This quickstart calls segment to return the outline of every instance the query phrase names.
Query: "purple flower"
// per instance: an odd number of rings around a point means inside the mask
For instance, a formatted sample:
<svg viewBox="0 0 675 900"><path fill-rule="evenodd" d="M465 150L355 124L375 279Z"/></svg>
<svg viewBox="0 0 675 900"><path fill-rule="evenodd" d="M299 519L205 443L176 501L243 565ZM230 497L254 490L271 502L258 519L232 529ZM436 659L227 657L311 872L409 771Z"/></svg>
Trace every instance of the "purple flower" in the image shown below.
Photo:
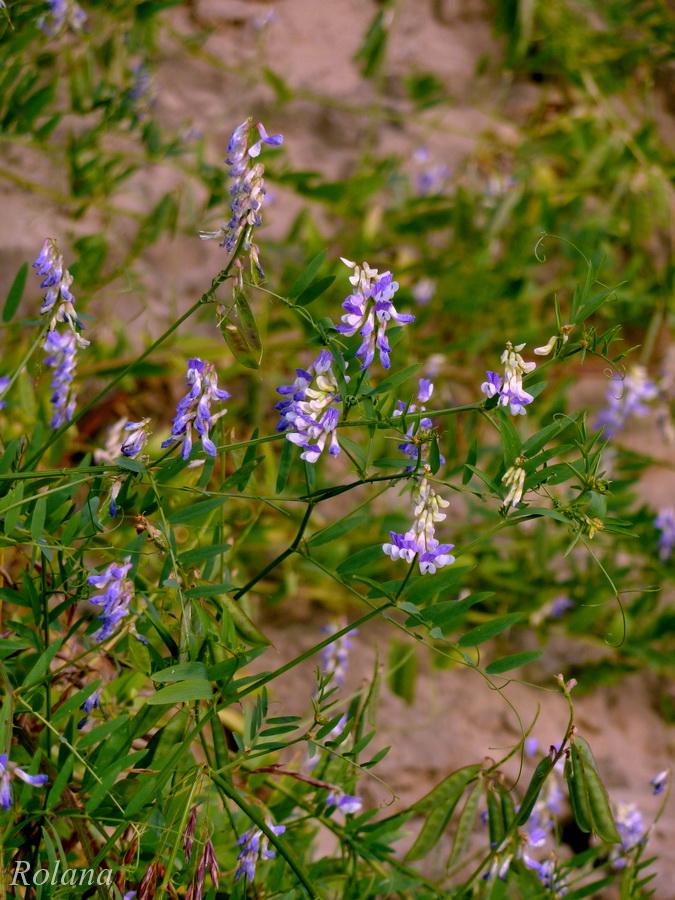
<svg viewBox="0 0 675 900"><path fill-rule="evenodd" d="M91 638L98 642L106 640L113 634L122 618L126 617L128 613L128 607L133 598L134 593L132 581L126 577L132 566L130 557L126 557L123 565L112 563L101 575L92 575L87 578L87 582L98 589L99 593L93 595L90 600L93 604L104 607L102 614L98 617L102 624L98 631Z"/></svg>
<svg viewBox="0 0 675 900"><path fill-rule="evenodd" d="M44 785L48 780L48 776L41 774L30 775L10 761L7 754L3 752L0 756L0 804L4 810L8 810L12 805L13 800L11 782L14 777L18 777L24 782L34 786L39 786Z"/></svg>
<svg viewBox="0 0 675 900"><path fill-rule="evenodd" d="M535 362L525 362L520 354L525 344L515 345L507 341L505 350L501 357L501 361L505 368L503 380L498 373L490 371L486 372L487 379L481 386L481 390L489 398L499 395L498 405L509 408L512 415L526 415L525 406L532 402L533 397L524 390L522 382L523 376L533 371L537 367Z"/></svg>
<svg viewBox="0 0 675 900"><path fill-rule="evenodd" d="M0 379L0 409L5 408L7 402L3 399L1 399L3 395L10 385L11 379L9 376L2 376Z"/></svg>
<svg viewBox="0 0 675 900"><path fill-rule="evenodd" d="M257 227L262 224L261 210L265 194L264 179L264 166L259 162L252 164L252 160L259 156L263 144L277 146L283 143L283 135L268 135L262 123L258 123L257 128L261 139L249 146L249 133L254 119L250 117L236 128L230 139L225 163L229 166L228 174L232 180L230 195L232 199L230 207L232 215L228 223L222 225L218 232L200 232L200 237L205 240L218 238L228 253L234 250L247 227ZM243 249L251 252L251 261L257 270L259 276L264 280L264 273L259 263L257 247L248 239Z"/></svg>
<svg viewBox="0 0 675 900"><path fill-rule="evenodd" d="M58 331L49 331L44 343L44 350L48 354L45 358L45 363L55 369L51 386L52 393L50 400L52 406L53 414L49 424L51 429L55 430L71 420L75 411L76 400L73 383L76 366L76 354L77 350L76 337L71 331L61 335Z"/></svg>
<svg viewBox="0 0 675 900"><path fill-rule="evenodd" d="M143 449L149 435L148 426L150 422L150 418L145 418L137 422L127 422L123 429L132 433L122 443L120 449L122 454L129 458L135 458Z"/></svg>
<svg viewBox="0 0 675 900"><path fill-rule="evenodd" d="M533 869L544 887L550 889L557 896L563 897L567 892L567 888L564 884L564 879L558 876L557 869L557 862L555 854L551 853L549 857L543 861L539 862L531 858L527 854L523 854L523 861L528 868Z"/></svg>
<svg viewBox="0 0 675 900"><path fill-rule="evenodd" d="M47 0L49 7L48 13L42 14L37 21L38 27L47 35L54 36L66 26L76 31L81 31L88 17L80 5L74 0Z"/></svg>
<svg viewBox="0 0 675 900"><path fill-rule="evenodd" d="M277 427L277 431L287 431L287 439L302 448L301 459L311 463L316 462L324 450L328 441L328 453L334 457L341 452L336 432L341 406L337 383L332 367L335 358L329 351L323 350L308 371L296 369L297 378L294 384L280 387L276 390L285 398L274 406L282 415Z"/></svg>
<svg viewBox="0 0 675 900"><path fill-rule="evenodd" d="M447 165L431 162L431 156L426 146L420 146L413 152L413 159L424 168L416 175L416 194L421 197L438 195L443 193L451 173Z"/></svg>
<svg viewBox="0 0 675 900"><path fill-rule="evenodd" d="M209 455L215 457L218 449L209 436L209 428L228 410L224 409L215 414L211 414L210 409L214 399L224 401L230 397L230 393L217 388L217 377L214 365L192 357L188 362L186 381L191 388L179 403L173 422L172 435L160 445L164 448L183 438L182 459L188 460L192 447L192 424L202 441L203 450Z"/></svg>
<svg viewBox="0 0 675 900"><path fill-rule="evenodd" d="M359 812L363 805L361 798L351 795L347 795L340 787L335 787L329 793L326 799L327 806L334 807L339 811L345 814L351 814Z"/></svg>
<svg viewBox="0 0 675 900"><path fill-rule="evenodd" d="M41 306L41 315L52 312L58 301L58 306L50 321L50 331L54 330L58 323L67 323L74 335L79 347L84 349L90 343L82 337L80 332L85 330L74 309L75 298L70 290L73 278L69 271L65 269L63 256L59 252L54 239L48 238L44 242L42 250L33 264L40 276L44 276L40 286L48 289Z"/></svg>
<svg viewBox="0 0 675 900"><path fill-rule="evenodd" d="M422 475L415 477L415 485L411 493L414 510L414 519L410 530L404 534L390 533L391 541L382 545L383 552L393 560L401 558L411 563L417 554L421 574L434 574L437 569L454 563L455 559L449 552L455 545L441 545L435 536L435 525L447 517L441 510L449 505L447 501L438 496L428 481L428 472L424 471Z"/></svg>
<svg viewBox="0 0 675 900"><path fill-rule="evenodd" d="M240 836L236 844L242 848L238 856L238 864L235 876L235 883L245 874L249 884L255 879L256 866L259 859L266 860L276 857L275 852L269 849L269 840L258 827L253 827ZM283 834L287 828L283 825L274 825L268 818L267 823L269 829L276 835Z"/></svg>
<svg viewBox="0 0 675 900"><path fill-rule="evenodd" d="M610 379L611 383L606 395L607 405L597 416L595 422L595 427L603 430L603 436L609 439L614 438L617 432L624 428L628 420L632 417L643 417L649 414L650 408L647 404L658 397L658 389L655 382L650 378L644 366L634 365L623 380L619 375Z"/></svg>
<svg viewBox="0 0 675 900"><path fill-rule="evenodd" d="M648 783L653 787L653 795L659 795L664 792L668 783L670 776L670 770L669 769L661 771Z"/></svg>
<svg viewBox="0 0 675 900"><path fill-rule="evenodd" d="M379 275L378 270L372 268L365 262L360 266L343 258L343 262L355 271L349 280L355 290L341 305L346 314L342 316L342 324L336 326L339 333L352 337L358 331L363 339L356 353L357 357L362 359L361 369L367 369L373 361L376 348L379 352L380 362L384 368L390 368L390 346L386 336L387 324L392 320L400 325L407 324L415 320L415 316L398 313L392 301L393 297L399 286L389 271Z"/></svg>
<svg viewBox="0 0 675 900"><path fill-rule="evenodd" d="M635 803L624 803L618 805L615 812L615 822L618 832L621 837L622 849L626 852L630 850L643 840L646 835L646 829L643 816Z"/></svg>
<svg viewBox="0 0 675 900"><path fill-rule="evenodd" d="M574 602L568 596L563 594L555 598L552 602L550 611L550 615L555 618L560 618L566 610L574 607Z"/></svg>
<svg viewBox="0 0 675 900"><path fill-rule="evenodd" d="M85 712L85 716L78 722L77 729L82 729L87 722L89 717L94 709L98 709L100 705L100 700L102 688L98 688L88 697L80 707Z"/></svg>
<svg viewBox="0 0 675 900"><path fill-rule="evenodd" d="M662 531L658 541L659 555L661 561L665 561L670 557L675 546L675 510L671 507L662 510L657 517L654 522L655 527Z"/></svg>
<svg viewBox="0 0 675 900"><path fill-rule="evenodd" d="M419 379L419 386L417 398L417 404L408 405L407 411L412 413L425 410L424 404L429 401L433 393L434 387L433 383L428 379ZM431 431L433 424L430 418L424 417L410 426L405 434L413 438L419 431ZM420 448L416 443L408 442L399 443L398 448L414 462L416 462L420 453ZM403 415L406 410L405 403L399 400L398 407L393 413L394 418ZM445 462L445 458L441 455L439 460L442 466ZM415 466L410 466L409 471L413 470Z"/></svg>
<svg viewBox="0 0 675 900"><path fill-rule="evenodd" d="M320 653L320 666L322 674L327 677L332 675L334 682L339 685L344 684L347 667L349 651L354 646L349 636L357 633L358 629L353 629L348 633L337 639L331 644L323 648ZM322 626L321 631L326 634L333 634L345 627L346 621Z"/></svg>

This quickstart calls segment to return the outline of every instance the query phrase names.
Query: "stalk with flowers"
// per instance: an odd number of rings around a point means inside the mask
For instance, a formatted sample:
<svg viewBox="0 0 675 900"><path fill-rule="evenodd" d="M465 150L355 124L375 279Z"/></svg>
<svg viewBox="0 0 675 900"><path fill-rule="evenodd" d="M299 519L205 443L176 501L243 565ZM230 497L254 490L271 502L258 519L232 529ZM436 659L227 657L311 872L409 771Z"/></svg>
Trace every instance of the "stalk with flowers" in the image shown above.
<svg viewBox="0 0 675 900"><path fill-rule="evenodd" d="M483 661L478 647L515 625L521 615L493 609L478 572L455 562L528 523L557 529L572 551L595 535L626 535L627 524L606 514L601 442L577 412L521 432L522 422L546 388L520 342L505 341L503 376L490 370L471 403L429 409L440 386L404 364L403 348L416 324L392 272L346 259L348 294L332 318L315 319L309 306L322 296L315 262L276 303L283 315L294 315L310 352L299 348L294 382L268 390L267 409L253 427L246 426L245 369L257 369L264 342L253 310L264 276L257 239L265 197L263 150L283 142L249 119L235 129L227 151L231 218L215 233L228 261L199 300L140 355L141 361L160 349L187 318L205 310L216 338L219 325L227 341L209 361L193 354L180 362L187 388L174 413L150 414L139 394L97 447L87 444L78 462L65 448L105 397L135 369L130 363L83 405L75 388L77 351L93 352L77 315L71 277L55 239L47 238L34 265L48 290L41 312L54 314L38 337L53 373L48 415L39 409L33 431L14 435L9 418L18 408L14 385L22 371L0 375L4 419L0 509L6 572L2 601L11 610L29 610L34 622L10 620L4 642L1 788L6 869L21 856L26 829L44 828L71 863L116 871L115 889L124 897L203 897L207 870L214 890L238 897L376 897L412 892L421 897L499 896L499 882L530 896L561 897L592 879L592 867L640 886L647 829L631 807L613 807L602 784L602 773L574 722L573 680L557 679L570 708L556 741L522 785L509 784L508 760L525 753L526 731L503 756L452 771L425 797L387 816L368 806L361 792L386 752L369 750L379 674L349 694L345 678L350 637L378 619L501 691L509 673L541 655L535 650ZM320 573L331 589L352 600L352 613L309 648L267 671L256 664L271 648L257 604L293 572ZM613 333L597 334L586 323L596 308L582 290L571 319L536 355L554 354L538 371L592 353L606 360ZM279 715L270 700L277 677L316 657L321 664L299 714ZM563 808L566 789L577 826L588 836L590 855L576 864L561 857L555 818ZM442 433L458 419L485 424L498 449L475 446L461 458ZM493 516L470 532L451 510L451 493L478 499ZM441 843L449 827L453 841L443 874L432 880L417 863ZM357 526L373 544L342 555L339 541ZM336 836L338 851L321 854L316 839L320 828ZM10 784L15 775L31 787L16 804ZM402 832L414 832L418 834L405 856L396 846ZM490 840L483 841L477 821L483 804ZM258 535L282 533L274 552ZM669 773L654 778L655 792L665 792ZM333 501L352 502L356 507L338 515ZM473 825L481 846L469 853Z"/></svg>

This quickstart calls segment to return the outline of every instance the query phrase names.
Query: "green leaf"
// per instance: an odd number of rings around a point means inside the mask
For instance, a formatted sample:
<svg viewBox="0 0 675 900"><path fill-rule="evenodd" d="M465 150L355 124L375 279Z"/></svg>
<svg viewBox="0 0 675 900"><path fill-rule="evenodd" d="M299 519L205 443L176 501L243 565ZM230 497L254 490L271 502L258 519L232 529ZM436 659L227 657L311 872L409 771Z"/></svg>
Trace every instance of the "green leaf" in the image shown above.
<svg viewBox="0 0 675 900"><path fill-rule="evenodd" d="M440 467L440 454L437 437L434 434L434 436L429 447L429 464L431 471L431 473L435 475L438 471Z"/></svg>
<svg viewBox="0 0 675 900"><path fill-rule="evenodd" d="M295 302L295 306L307 306L328 290L336 279L336 277L332 275L316 280L305 289Z"/></svg>
<svg viewBox="0 0 675 900"><path fill-rule="evenodd" d="M276 493L281 494L284 490L288 481L288 477L292 463L293 455L293 449L294 445L289 440L284 440L279 461L279 467L276 484Z"/></svg>
<svg viewBox="0 0 675 900"><path fill-rule="evenodd" d="M231 550L231 544L218 544L195 548L184 552L177 556L177 561L185 565L191 565L197 562L205 561L221 555Z"/></svg>
<svg viewBox="0 0 675 900"><path fill-rule="evenodd" d="M521 613L512 613L494 619L489 622L480 625L472 629L461 637L458 642L458 646L465 647L473 647L501 633L523 617Z"/></svg>
<svg viewBox="0 0 675 900"><path fill-rule="evenodd" d="M168 519L168 524L173 525L181 524L206 516L227 502L229 498L226 496L214 497L204 501L184 507L171 515Z"/></svg>
<svg viewBox="0 0 675 900"><path fill-rule="evenodd" d="M156 682L176 682L188 680L207 680L207 671L204 663L194 662L187 662L174 665L151 674L152 680Z"/></svg>
<svg viewBox="0 0 675 900"><path fill-rule="evenodd" d="M493 596L493 592L478 592L458 600L447 600L431 605L419 613L419 619L412 618L405 623L409 627L418 623L421 618L428 627L440 627L443 633L447 632L457 618L461 618L471 607Z"/></svg>
<svg viewBox="0 0 675 900"><path fill-rule="evenodd" d="M365 391L364 396L370 397L390 390L406 381L419 370L421 364L415 364L389 376L382 382L370 391Z"/></svg>
<svg viewBox="0 0 675 900"><path fill-rule="evenodd" d="M324 545L343 536L355 528L365 525L370 520L364 516L357 516L351 518L343 519L317 532L310 537L307 543L309 547L316 547Z"/></svg>
<svg viewBox="0 0 675 900"><path fill-rule="evenodd" d="M526 664L536 659L542 655L542 651L528 651L510 655L494 661L486 666L485 671L490 675L499 674L508 671Z"/></svg>
<svg viewBox="0 0 675 900"><path fill-rule="evenodd" d="M473 570L474 566L465 566L461 567L449 567L432 576L425 576L416 581L406 595L408 601L416 605L422 605L441 592L447 593L451 589L455 589L465 576Z"/></svg>
<svg viewBox="0 0 675 900"><path fill-rule="evenodd" d="M40 683L49 673L50 666L56 654L62 646L63 640L59 638L52 642L46 650L42 653L26 676L23 682L23 687L26 688Z"/></svg>
<svg viewBox="0 0 675 900"><path fill-rule="evenodd" d="M478 442L477 437L474 437L469 448L466 459L462 475L462 484L465 485L469 483L473 474L472 467L476 464L478 452Z"/></svg>
<svg viewBox="0 0 675 900"><path fill-rule="evenodd" d="M234 303L219 325L222 334L235 358L244 366L248 368L259 369L262 356L262 344L256 322L245 295L241 292L237 292Z"/></svg>
<svg viewBox="0 0 675 900"><path fill-rule="evenodd" d="M341 575L345 575L357 571L372 562L383 557L382 544L376 545L359 551L341 562L336 568L336 572Z"/></svg>
<svg viewBox="0 0 675 900"><path fill-rule="evenodd" d="M24 263L20 268L10 288L3 308L2 319L4 323L9 323L14 316L20 304L25 287L28 269L28 263Z"/></svg>
<svg viewBox="0 0 675 900"><path fill-rule="evenodd" d="M395 695L400 697L410 705L414 702L414 695L417 670L417 658L415 646L406 642L394 640L390 644L388 675L388 681L390 689Z"/></svg>
<svg viewBox="0 0 675 900"><path fill-rule="evenodd" d="M513 465L516 459L520 456L522 444L518 433L509 416L504 411L498 411L496 418L500 433L504 452L504 460L507 468Z"/></svg>
<svg viewBox="0 0 675 900"><path fill-rule="evenodd" d="M316 274L322 265L327 255L327 250L323 249L310 262L304 271L292 285L287 295L287 299L291 300L301 295L312 283Z"/></svg>
<svg viewBox="0 0 675 900"><path fill-rule="evenodd" d="M129 458L125 456L120 456L112 461L121 468L136 473L146 473L148 468L139 460Z"/></svg>
<svg viewBox="0 0 675 900"><path fill-rule="evenodd" d="M43 496L39 496L36 502L30 521L30 533L33 541L37 541L42 535L44 528L46 518L47 504L47 497Z"/></svg>
<svg viewBox="0 0 675 900"><path fill-rule="evenodd" d="M177 703L211 699L213 695L213 690L210 682L204 679L188 679L161 689L146 699L147 705L172 705Z"/></svg>

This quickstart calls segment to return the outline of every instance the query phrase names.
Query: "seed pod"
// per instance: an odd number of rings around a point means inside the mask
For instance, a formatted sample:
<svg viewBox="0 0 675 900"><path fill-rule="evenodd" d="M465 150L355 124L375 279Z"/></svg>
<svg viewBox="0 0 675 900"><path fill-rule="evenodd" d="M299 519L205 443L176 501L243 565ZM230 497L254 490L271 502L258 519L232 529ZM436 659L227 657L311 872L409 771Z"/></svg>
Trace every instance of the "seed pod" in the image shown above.
<svg viewBox="0 0 675 900"><path fill-rule="evenodd" d="M554 766L549 756L543 758L537 766L534 772L516 817L516 822L518 826L524 825L528 820L536 803L540 792L546 779Z"/></svg>
<svg viewBox="0 0 675 900"><path fill-rule="evenodd" d="M581 831L588 833L592 832L592 825L588 795L588 790L583 776L583 772L576 747L572 745L570 758L565 761L565 776L568 787L570 801L575 821Z"/></svg>
<svg viewBox="0 0 675 900"><path fill-rule="evenodd" d="M483 788L483 784L479 781L474 787L468 798L460 815L458 823L452 850L448 865L454 865L459 862L466 852L475 823L479 803Z"/></svg>
<svg viewBox="0 0 675 900"><path fill-rule="evenodd" d="M501 793L501 799L502 813L505 829L509 829L512 824L515 817L515 808L511 793L506 791Z"/></svg>
<svg viewBox="0 0 675 900"><path fill-rule="evenodd" d="M221 594L217 598L223 609L232 619L238 635L246 642L254 646L269 646L271 642L260 632L236 600L227 594Z"/></svg>
<svg viewBox="0 0 675 900"><path fill-rule="evenodd" d="M611 810L608 795L599 775L593 754L589 745L586 740L576 735L572 740L572 757L574 762L576 752L579 767L583 774L583 778L587 789L590 815L593 831L604 841L608 843L621 843L621 837L617 830Z"/></svg>
<svg viewBox="0 0 675 900"><path fill-rule="evenodd" d="M487 793L488 826L490 843L491 847L496 846L503 838L505 829L502 808L497 796L494 788L488 787Z"/></svg>

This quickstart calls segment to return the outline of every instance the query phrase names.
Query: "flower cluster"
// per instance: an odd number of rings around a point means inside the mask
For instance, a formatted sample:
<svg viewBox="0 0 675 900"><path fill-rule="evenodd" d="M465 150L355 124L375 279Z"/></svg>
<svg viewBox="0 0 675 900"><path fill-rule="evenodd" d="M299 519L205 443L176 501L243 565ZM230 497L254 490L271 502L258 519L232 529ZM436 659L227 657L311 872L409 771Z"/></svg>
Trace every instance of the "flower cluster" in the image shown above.
<svg viewBox="0 0 675 900"><path fill-rule="evenodd" d="M53 36L60 32L64 27L69 27L76 31L82 30L87 19L87 15L80 5L74 0L47 0L49 11L39 17L37 24L40 29L49 36Z"/></svg>
<svg viewBox="0 0 675 900"><path fill-rule="evenodd" d="M525 471L523 467L523 460L520 456L516 461L514 465L509 467L502 478L502 482L508 489L507 493L503 501L503 508L506 510L509 506L514 507L520 503L524 491Z"/></svg>
<svg viewBox="0 0 675 900"><path fill-rule="evenodd" d="M48 777L42 774L30 775L13 763L9 762L8 754L2 753L0 756L0 804L5 811L11 807L13 801L12 792L11 781L14 777L18 777L24 782L34 786L44 785L48 781Z"/></svg>
<svg viewBox="0 0 675 900"><path fill-rule="evenodd" d="M552 897L564 897L567 893L567 887L564 882L564 878L560 874L557 869L557 858L555 853L551 852L549 856L544 860L539 862L531 858L526 854L523 854L523 861L525 865L535 871L539 880L545 888L551 891Z"/></svg>
<svg viewBox="0 0 675 900"><path fill-rule="evenodd" d="M131 422L122 417L108 429L105 446L94 451L94 461L100 464L113 464L116 459L122 455L128 458L136 458L142 451L149 436L149 418L144 418L137 422ZM117 498L123 485L127 479L127 475L118 475L113 477L110 491L109 510L109 515L114 518L117 516ZM131 432L126 438L124 432Z"/></svg>
<svg viewBox="0 0 675 900"><path fill-rule="evenodd" d="M54 331L58 323L66 323L74 333L78 347L85 348L90 344L79 333L85 329L74 310L75 299L70 290L73 278L69 271L65 268L63 256L59 253L55 240L48 238L44 242L42 250L33 264L39 276L44 276L40 286L47 289L40 311L42 315L50 313L59 302L50 322L50 331Z"/></svg>
<svg viewBox="0 0 675 900"><path fill-rule="evenodd" d="M209 437L209 428L228 411L224 408L217 413L211 414L211 404L214 399L225 401L231 396L227 391L219 389L217 385L217 376L214 365L197 358L189 358L186 381L190 387L189 391L179 402L173 424L171 437L162 443L161 447L166 448L182 438L183 442L182 457L185 461L189 458L193 443L192 432L193 425L202 442L203 449L209 455L215 457L218 449Z"/></svg>
<svg viewBox="0 0 675 900"><path fill-rule="evenodd" d="M416 174L415 184L417 196L423 197L434 196L442 194L447 186L452 171L444 164L433 162L427 146L420 146L413 152L413 159L422 169Z"/></svg>
<svg viewBox="0 0 675 900"><path fill-rule="evenodd" d="M112 563L102 574L89 576L86 581L100 591L89 599L93 604L104 607L102 614L98 617L102 624L98 631L93 635L93 641L106 641L114 632L121 619L127 616L129 605L132 601L134 592L132 581L126 577L132 566L130 557L125 557L123 565Z"/></svg>
<svg viewBox="0 0 675 900"><path fill-rule="evenodd" d="M658 395L658 388L655 382L651 379L643 366L635 364L622 380L619 375L610 379L611 383L606 395L607 405L598 415L595 422L595 427L603 430L603 436L609 439L614 438L617 432L623 429L631 417L643 417L649 414L650 408L647 404L656 399Z"/></svg>
<svg viewBox="0 0 675 900"><path fill-rule="evenodd" d="M242 834L236 843L242 848L238 856L238 864L235 876L236 882L245 874L248 882L252 883L255 877L256 866L259 858L263 860L271 859L276 856L275 852L269 849L269 840L258 827L254 827ZM283 834L287 828L283 825L274 825L268 818L267 823L270 830L276 835Z"/></svg>
<svg viewBox="0 0 675 900"><path fill-rule="evenodd" d="M53 368L54 372L51 385L51 403L53 412L49 425L54 431L72 419L76 403L76 397L73 387L74 374L77 362L76 358L77 348L75 335L71 332L61 333L57 331L50 331L45 340L44 349L47 354L45 358L45 363Z"/></svg>
<svg viewBox="0 0 675 900"><path fill-rule="evenodd" d="M233 179L230 191L232 216L227 224L223 224L218 232L200 232L200 237L205 240L212 239L220 239L220 245L230 253L235 249L246 229L262 225L261 209L265 193L264 180L264 166L259 162L252 163L259 155L263 144L277 146L283 143L282 134L269 136L261 122L256 125L261 138L249 146L249 133L254 120L250 117L233 131L229 144L225 162L229 166L228 175ZM264 272L260 266L258 250L248 236L242 249L250 252L251 260L258 272L260 278L264 278Z"/></svg>
<svg viewBox="0 0 675 900"><path fill-rule="evenodd" d="M329 438L328 453L334 457L341 452L336 431L339 418L341 400L339 396L337 383L333 370L334 357L328 350L322 350L318 358L308 370L296 369L296 380L292 385L282 386L276 389L284 398L274 407L282 414L276 430L280 432L287 431L287 439L302 448L301 459L314 463L318 460Z"/></svg>
<svg viewBox="0 0 675 900"><path fill-rule="evenodd" d="M522 382L523 376L533 371L537 367L535 362L525 362L520 353L526 344L514 345L507 341L505 350L501 357L501 361L504 365L504 375L503 380L497 372L486 371L487 380L481 386L481 390L489 398L499 396L498 405L508 407L512 415L526 415L525 406L532 402L534 397L524 390Z"/></svg>
<svg viewBox="0 0 675 900"><path fill-rule="evenodd" d="M670 557L675 546L675 510L671 507L662 510L654 521L655 527L661 531L658 542L659 556L662 562Z"/></svg>
<svg viewBox="0 0 675 900"><path fill-rule="evenodd" d="M379 352L380 362L385 369L390 368L390 356L391 348L385 333L390 319L402 326L415 320L414 315L399 314L391 301L399 286L389 271L380 275L378 270L370 268L365 261L360 267L354 262L342 258L343 262L355 272L349 279L355 291L341 304L346 313L342 318L342 324L337 326L337 331L346 336L353 336L358 330L363 340L355 356L362 359L361 369L367 369L373 361L376 347Z"/></svg>
<svg viewBox="0 0 675 900"><path fill-rule="evenodd" d="M393 560L401 558L411 563L417 554L421 574L434 574L437 569L454 563L455 559L449 552L455 545L449 544L440 544L435 535L435 525L447 517L441 510L450 504L437 495L431 486L428 478L430 471L425 464L420 474L415 476L415 484L411 494L414 507L414 519L410 530L404 534L390 532L391 542L383 544L383 552Z"/></svg>
<svg viewBox="0 0 675 900"><path fill-rule="evenodd" d="M52 384L51 404L53 413L50 422L50 426L54 431L71 420L75 409L75 394L73 388L77 348L85 348L90 344L79 333L84 329L74 310L75 299L70 290L72 276L64 265L64 261L53 239L47 238L33 266L42 278L41 287L47 289L41 308L41 314L53 312L44 346L46 354L45 363L55 369ZM67 324L70 330L63 333L56 329L59 323Z"/></svg>
<svg viewBox="0 0 675 900"><path fill-rule="evenodd" d="M425 433L429 433L433 427L432 419L424 417L409 427L406 433L414 441L400 443L397 447L415 463L420 455L420 443L419 438L423 437ZM434 390L434 384L428 379L420 379L416 403L410 404L407 408L403 401L398 400L398 408L394 410L393 416L398 417L407 412L413 413L426 410L424 404L430 400ZM445 460L441 455L440 461L443 465ZM414 466L409 468L412 470Z"/></svg>
<svg viewBox="0 0 675 900"><path fill-rule="evenodd" d="M357 633L357 629L353 629L347 634L342 636L321 650L320 657L320 666L322 674L326 677L332 676L334 683L340 685L344 684L347 667L349 651L353 646L350 636ZM345 627L346 622L341 622L322 626L321 631L325 634L334 634Z"/></svg>
<svg viewBox="0 0 675 900"><path fill-rule="evenodd" d="M646 827L643 816L635 803L619 803L614 812L615 824L621 839L621 850L625 853L631 850L646 838ZM616 867L622 867L625 863L624 859L617 858L613 861Z"/></svg>

